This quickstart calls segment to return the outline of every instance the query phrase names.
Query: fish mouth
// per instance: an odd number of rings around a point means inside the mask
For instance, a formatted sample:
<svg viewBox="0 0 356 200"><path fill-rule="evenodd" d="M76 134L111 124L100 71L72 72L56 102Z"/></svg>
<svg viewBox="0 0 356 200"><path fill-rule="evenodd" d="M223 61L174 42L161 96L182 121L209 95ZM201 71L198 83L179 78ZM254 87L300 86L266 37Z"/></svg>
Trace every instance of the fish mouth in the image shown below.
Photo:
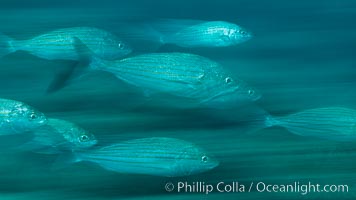
<svg viewBox="0 0 356 200"><path fill-rule="evenodd" d="M82 147L86 148L89 148L93 146L97 145L98 141L95 139L91 139L90 141L86 142L84 146Z"/></svg>
<svg viewBox="0 0 356 200"><path fill-rule="evenodd" d="M220 163L218 161L214 160L215 161L209 161L211 162L207 164L207 163L202 166L197 167L189 169L184 171L184 176L188 176L196 174L204 173L213 169L217 167Z"/></svg>
<svg viewBox="0 0 356 200"><path fill-rule="evenodd" d="M246 31L246 35L243 37L249 40L250 39L255 36L254 35L252 32L248 31Z"/></svg>
<svg viewBox="0 0 356 200"><path fill-rule="evenodd" d="M92 146L94 146L95 145L99 142L95 139L91 141L89 145Z"/></svg>
<svg viewBox="0 0 356 200"><path fill-rule="evenodd" d="M213 169L219 166L220 164L220 162L216 160L213 160L209 166L208 168L211 169Z"/></svg>
<svg viewBox="0 0 356 200"><path fill-rule="evenodd" d="M40 126L45 125L48 123L48 120L46 116L42 115L41 118L42 119L38 121L38 123Z"/></svg>
<svg viewBox="0 0 356 200"><path fill-rule="evenodd" d="M133 49L129 47L126 49L126 54L131 54L133 51Z"/></svg>
<svg viewBox="0 0 356 200"><path fill-rule="evenodd" d="M212 102L214 102L215 100L217 102L224 103L224 101L219 101L219 100L219 98L221 98L225 96L233 95L237 95L235 94L234 94L239 88L240 87L235 87L235 88L221 92L209 98L202 101L201 103L206 104ZM218 100L218 101L217 101L216 100ZM226 104L226 101L225 102Z"/></svg>
<svg viewBox="0 0 356 200"><path fill-rule="evenodd" d="M245 34L241 35L243 34L240 34L236 35L235 42L237 44L242 42L246 42L253 38L254 36L251 32L244 30Z"/></svg>
<svg viewBox="0 0 356 200"><path fill-rule="evenodd" d="M208 164L209 169L211 169L215 168L220 165L220 162L214 157L216 156L211 155L213 156L209 156L210 158L210 162Z"/></svg>
<svg viewBox="0 0 356 200"><path fill-rule="evenodd" d="M262 94L258 94L260 93L257 94L249 99L253 100L251 101L256 101L262 98ZM256 90L254 90L255 92L256 94Z"/></svg>
<svg viewBox="0 0 356 200"><path fill-rule="evenodd" d="M234 43L239 44L240 43L249 41L253 36L252 35L249 35L241 37Z"/></svg>
<svg viewBox="0 0 356 200"><path fill-rule="evenodd" d="M48 122L46 118L44 119L43 119L38 123L43 124L47 124L47 122Z"/></svg>
<svg viewBox="0 0 356 200"><path fill-rule="evenodd" d="M251 34L252 35L245 36L243 40L245 42L250 41L248 40L252 39L253 35Z"/></svg>

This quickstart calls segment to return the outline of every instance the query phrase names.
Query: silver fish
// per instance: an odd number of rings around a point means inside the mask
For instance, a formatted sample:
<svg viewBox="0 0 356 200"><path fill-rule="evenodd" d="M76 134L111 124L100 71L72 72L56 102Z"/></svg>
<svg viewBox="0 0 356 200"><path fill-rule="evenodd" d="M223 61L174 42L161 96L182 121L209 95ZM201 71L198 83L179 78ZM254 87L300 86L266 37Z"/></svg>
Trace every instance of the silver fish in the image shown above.
<svg viewBox="0 0 356 200"><path fill-rule="evenodd" d="M129 54L132 50L127 44L114 35L104 30L92 27L75 27L71 28L65 28L56 30L33 38L28 40L14 40L4 35L0 34L0 56L20 50L26 51L33 55L44 59L53 60L59 59L66 60L79 60L79 55L76 53L74 45L74 37L78 38L97 56L103 59L112 60L120 58Z"/></svg>
<svg viewBox="0 0 356 200"><path fill-rule="evenodd" d="M192 175L208 171L218 166L219 162L210 156L202 149L191 143L179 139L156 137L151 138L147 138L131 140L124 142L96 149L78 152L74 152L75 158L74 162L85 161L94 162L105 169L121 173L138 174L144 174L148 175L172 177Z"/></svg>
<svg viewBox="0 0 356 200"><path fill-rule="evenodd" d="M266 124L267 127L274 126L280 126L285 128L291 132L298 135L305 136L309 136L332 140L345 141L351 141L356 140L356 110L340 107L327 107L325 108L318 108L307 110L286 116L282 117L267 117Z"/></svg>
<svg viewBox="0 0 356 200"><path fill-rule="evenodd" d="M232 75L225 71L221 65L204 57L196 55L183 53L153 53L151 54L146 54L114 61L105 61L96 59L90 64L90 68L96 70L101 70L109 72L113 74L120 79L128 83L136 86L152 93L164 93L189 99L192 99L199 104L217 107L225 105L238 105L247 102L255 101L259 99L261 95L254 89L241 80L232 77Z"/></svg>
<svg viewBox="0 0 356 200"><path fill-rule="evenodd" d="M192 25L181 26L175 33L162 36L161 38L161 42L167 44L174 44L178 46L190 48L193 47L223 47L236 45L247 41L252 38L252 34L245 29L235 24L223 21L212 21L206 22L202 21ZM166 25L162 25L158 30L173 26L178 23L173 20L168 20L169 23L166 23Z"/></svg>
<svg viewBox="0 0 356 200"><path fill-rule="evenodd" d="M20 149L25 150L49 154L58 153L66 151L75 151L80 150L87 149L98 143L94 135L73 123L64 120L49 118L47 124L37 129L32 132L33 136L31 141L21 146Z"/></svg>
<svg viewBox="0 0 356 200"><path fill-rule="evenodd" d="M149 42L149 47L151 48L158 45L158 47L165 44L171 44L186 48L211 47L224 47L237 45L245 42L251 39L253 35L250 31L236 24L224 21L207 21L183 19L159 19L148 22L134 22L135 26L130 25L134 23L126 24L122 24L119 26L126 27L121 30L120 35L128 40L137 41L141 41L138 43L145 43ZM145 50L147 50L146 46Z"/></svg>
<svg viewBox="0 0 356 200"><path fill-rule="evenodd" d="M246 103L258 100L261 96L259 92L252 88L243 81L233 77L219 64L207 58L193 54L181 53L154 53L141 55L113 61L103 60L90 53L90 50L76 37L76 49L79 55L82 55L82 64L79 64L67 73L56 76L49 88L50 91L55 91L69 84L91 70L98 70L110 72L120 79L128 83L136 86L142 89L147 93L158 93L167 94L178 97L182 97L196 104L218 108L224 108L242 105Z"/></svg>
<svg viewBox="0 0 356 200"><path fill-rule="evenodd" d="M0 99L0 135L20 134L25 132L34 130L46 124L47 120L46 116L42 113L34 108L22 102L6 99Z"/></svg>

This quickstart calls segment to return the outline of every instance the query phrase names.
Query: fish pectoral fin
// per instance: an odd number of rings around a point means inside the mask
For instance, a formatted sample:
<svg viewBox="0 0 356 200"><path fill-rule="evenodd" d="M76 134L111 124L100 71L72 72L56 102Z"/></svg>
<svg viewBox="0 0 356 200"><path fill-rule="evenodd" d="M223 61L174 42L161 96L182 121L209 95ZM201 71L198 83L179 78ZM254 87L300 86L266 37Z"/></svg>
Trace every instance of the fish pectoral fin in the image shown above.
<svg viewBox="0 0 356 200"><path fill-rule="evenodd" d="M86 45L81 42L76 36L74 39L74 43L75 49L79 57L79 61L69 66L65 69L58 73L52 81L47 89L47 93L52 93L57 91L69 85L82 77L88 73L92 55L93 55Z"/></svg>
<svg viewBox="0 0 356 200"><path fill-rule="evenodd" d="M176 80L172 80L172 82L178 83L184 85L185 85L191 88L195 88L203 84L203 83L200 77L201 77L201 75L197 78L186 80L182 79Z"/></svg>
<svg viewBox="0 0 356 200"><path fill-rule="evenodd" d="M222 41L227 42L231 41L230 40L229 36L227 35L221 35L221 37L220 37Z"/></svg>

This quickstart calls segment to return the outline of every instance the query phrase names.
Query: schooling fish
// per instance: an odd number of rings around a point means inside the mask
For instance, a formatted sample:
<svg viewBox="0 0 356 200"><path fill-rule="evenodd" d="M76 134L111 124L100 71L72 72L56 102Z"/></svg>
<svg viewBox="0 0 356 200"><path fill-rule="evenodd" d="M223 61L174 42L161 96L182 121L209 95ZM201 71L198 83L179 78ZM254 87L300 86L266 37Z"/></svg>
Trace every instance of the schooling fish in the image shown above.
<svg viewBox="0 0 356 200"><path fill-rule="evenodd" d="M44 59L53 60L61 59L62 60L73 60L77 61L79 58L74 46L74 38L77 37L97 56L103 59L110 60L118 59L131 53L131 48L116 36L104 30L92 27L75 27L69 28L59 29L33 38L28 40L15 40L0 33L0 57L19 50L27 51L31 54Z"/></svg>
<svg viewBox="0 0 356 200"><path fill-rule="evenodd" d="M328 107L324 108L318 108L307 110L286 116L282 117L272 117L270 116L266 118L266 127L275 126L280 126L285 128L291 132L298 135L305 136L309 136L332 140L345 141L352 141L356 140L356 110L340 107Z"/></svg>
<svg viewBox="0 0 356 200"><path fill-rule="evenodd" d="M233 46L247 41L252 38L252 33L240 26L235 24L223 21L209 21L189 20L167 19L157 20L146 23L139 29L127 28L124 30L128 30L131 32L126 34L128 38L133 37L133 38L145 41L155 41L156 43L167 44L173 44L178 46L187 48L202 47L222 47Z"/></svg>
<svg viewBox="0 0 356 200"><path fill-rule="evenodd" d="M49 154L60 153L66 151L74 151L81 150L89 148L93 146L97 143L95 136L91 133L85 130L73 123L64 120L49 118L47 124L33 131L33 139L29 142L21 146L20 149L25 150Z"/></svg>
<svg viewBox="0 0 356 200"><path fill-rule="evenodd" d="M156 53L152 54L146 54L115 61L111 62L101 61L92 62L90 68L110 72L120 79L128 83L136 86L150 92L166 93L171 95L183 97L196 100L199 103L208 105L229 104L238 104L247 101L254 101L260 98L260 94L254 89L249 86L243 81L232 77L232 75L225 71L221 65L204 57L196 55L183 53Z"/></svg>
<svg viewBox="0 0 356 200"><path fill-rule="evenodd" d="M34 108L24 103L18 101L6 99L0 99L0 135L20 134L25 132L34 130L46 124L47 123L47 119L45 115Z"/></svg>
<svg viewBox="0 0 356 200"><path fill-rule="evenodd" d="M74 79L87 70L99 70L109 72L125 82L136 86L150 93L161 93L181 97L192 100L199 104L217 107L224 105L235 106L247 102L255 101L260 98L260 94L240 79L234 78L219 64L207 58L193 54L181 53L150 53L113 61L109 61L91 57L91 62L87 59L83 58L89 67L85 68L77 68L78 70L72 74L68 73L63 76L58 76L52 83L50 88L56 88L58 89L67 85ZM84 51L85 45L78 44L77 51Z"/></svg>
<svg viewBox="0 0 356 200"><path fill-rule="evenodd" d="M244 42L249 40L253 36L250 32L243 28L235 24L227 22L221 21L211 21L209 22L201 22L194 25L187 26L182 28L173 34L164 36L161 38L161 42L168 44L174 44L178 46L185 47L223 47L236 45ZM174 20L168 23L170 24L174 24Z"/></svg>
<svg viewBox="0 0 356 200"><path fill-rule="evenodd" d="M124 142L86 151L74 152L74 162L87 161L95 163L107 170L114 171L119 173L140 174L171 177L186 176L200 173L208 171L218 166L218 161L211 157L202 149L191 143L178 139L158 137L151 138L147 138L131 140Z"/></svg>

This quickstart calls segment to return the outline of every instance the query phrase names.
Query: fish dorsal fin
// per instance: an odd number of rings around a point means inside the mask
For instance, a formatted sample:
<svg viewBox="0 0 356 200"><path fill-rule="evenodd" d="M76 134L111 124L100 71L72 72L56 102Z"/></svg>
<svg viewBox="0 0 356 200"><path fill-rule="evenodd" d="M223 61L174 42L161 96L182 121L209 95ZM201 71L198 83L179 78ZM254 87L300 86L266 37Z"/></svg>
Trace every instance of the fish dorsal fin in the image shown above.
<svg viewBox="0 0 356 200"><path fill-rule="evenodd" d="M79 61L75 62L74 64L67 67L63 70L57 74L50 84L47 90L47 93L50 93L55 92L71 84L71 83L85 75L89 70L89 68L92 58L94 55L90 49L78 38L74 36L74 47L77 54L79 58Z"/></svg>
<svg viewBox="0 0 356 200"><path fill-rule="evenodd" d="M181 19L157 19L155 20L154 20L150 23L149 24L158 31L162 32L164 34L169 34L167 35L173 34L189 27L197 25L203 23L207 22L202 20Z"/></svg>

